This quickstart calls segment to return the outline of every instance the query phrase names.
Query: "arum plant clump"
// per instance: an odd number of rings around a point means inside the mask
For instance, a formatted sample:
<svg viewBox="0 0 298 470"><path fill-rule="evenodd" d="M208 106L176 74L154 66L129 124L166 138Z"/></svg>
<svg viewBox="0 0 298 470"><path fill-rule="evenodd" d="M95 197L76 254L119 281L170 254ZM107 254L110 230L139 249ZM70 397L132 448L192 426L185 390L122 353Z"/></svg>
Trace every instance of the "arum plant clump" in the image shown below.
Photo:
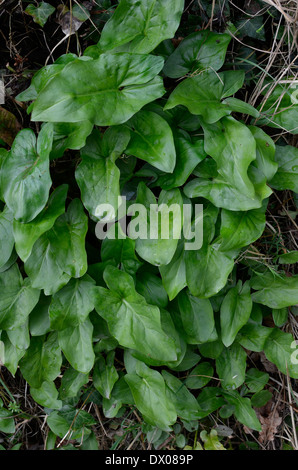
<svg viewBox="0 0 298 470"><path fill-rule="evenodd" d="M41 123L38 136L30 129L23 129L17 135L10 150L0 149L0 241L0 318L1 362L14 376L18 369L29 385L32 398L47 411L49 427L54 434L63 437L77 412L74 405L85 387L95 390L104 415L110 419L135 406L149 430L171 431L178 419L189 429L197 429L201 422L218 409L223 418L231 416L253 431L262 431L254 404L263 405L269 400L267 393L261 404L254 396L268 386L269 374L256 369L250 359L251 352L262 353L282 373L298 379L294 337L282 329L290 309L298 303L298 275L284 269L286 265L297 262L296 252L282 254L273 265L247 260L243 255L248 247L261 238L265 228L267 206L273 190L298 190L298 149L277 143L269 136L271 121L242 99L241 90L246 87L245 70L224 63L232 37L226 32L198 31L184 38L176 49L165 47L178 30L184 6L183 0L121 0L103 29L99 43L87 48L81 56L69 53L41 69L33 76L30 86L16 98L27 103L32 122ZM118 200L125 196L129 208L134 203L144 206L143 218L150 233L149 206L175 205L182 209L185 204L191 208L193 231L200 218L203 236L200 245L189 249L180 224L177 237L134 237L125 234L118 211ZM50 170L51 165L62 157L67 149L74 151L76 162L71 179L57 185ZM93 416L80 410L80 425L73 426L72 440L90 438ZM95 238L95 226L115 221L116 237ZM111 207L115 220L99 208ZM270 327L263 319L269 315L274 319ZM199 203L202 207L203 218L194 209ZM130 211L132 223L137 214Z"/></svg>

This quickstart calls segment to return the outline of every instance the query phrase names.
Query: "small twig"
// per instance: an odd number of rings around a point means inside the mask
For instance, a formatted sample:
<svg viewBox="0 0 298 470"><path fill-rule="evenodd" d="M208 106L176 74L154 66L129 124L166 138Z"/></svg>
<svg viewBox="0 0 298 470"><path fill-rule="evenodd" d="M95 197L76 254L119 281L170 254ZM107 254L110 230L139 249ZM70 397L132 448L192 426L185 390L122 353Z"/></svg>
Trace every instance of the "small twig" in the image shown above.
<svg viewBox="0 0 298 470"><path fill-rule="evenodd" d="M93 404L96 414L97 417L103 431L106 437L108 437L108 435L103 425L100 414L98 407L96 404Z"/></svg>
<svg viewBox="0 0 298 470"><path fill-rule="evenodd" d="M291 418L293 431L294 440L294 444L295 450L298 450L298 442L297 437L296 426L293 408L292 402L291 391L292 390L289 377L288 368L287 371L287 381L288 387L287 385L288 397L289 401Z"/></svg>
<svg viewBox="0 0 298 470"><path fill-rule="evenodd" d="M126 450L130 450L131 449L133 445L141 435L142 433L142 431L139 431L131 443L127 448Z"/></svg>

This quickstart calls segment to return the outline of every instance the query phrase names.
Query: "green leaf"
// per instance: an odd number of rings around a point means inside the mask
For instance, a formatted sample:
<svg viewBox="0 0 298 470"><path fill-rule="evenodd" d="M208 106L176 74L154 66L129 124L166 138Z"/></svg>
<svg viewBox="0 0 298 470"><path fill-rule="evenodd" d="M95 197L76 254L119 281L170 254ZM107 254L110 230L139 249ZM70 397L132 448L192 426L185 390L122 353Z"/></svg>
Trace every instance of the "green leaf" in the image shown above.
<svg viewBox="0 0 298 470"><path fill-rule="evenodd" d="M101 152L102 156L111 158L110 159L114 162L123 154L130 140L130 132L122 126L116 127L116 126L110 128L106 130L99 145L101 145Z"/></svg>
<svg viewBox="0 0 298 470"><path fill-rule="evenodd" d="M219 175L219 176L211 180L200 178L192 179L184 188L184 192L186 196L191 198L198 197L204 197L213 203L216 207L220 207L232 211L247 211L253 209L262 207L262 201L257 197L252 198L245 195L235 187ZM271 194L270 193L266 195L266 197Z"/></svg>
<svg viewBox="0 0 298 470"><path fill-rule="evenodd" d="M69 205L66 213L58 218L52 230L58 245L54 254L55 259L60 268L69 275L75 277L81 277L87 272L87 257L85 249L85 238L88 228L88 219L84 212L82 204L79 199L73 199Z"/></svg>
<svg viewBox="0 0 298 470"><path fill-rule="evenodd" d="M162 370L162 375L165 381L166 385L166 394L168 397L168 401L174 404L177 414L181 419L188 421L199 419L205 416L205 413L200 410L200 406L192 393L190 393L185 384L176 377L165 370Z"/></svg>
<svg viewBox="0 0 298 470"><path fill-rule="evenodd" d="M69 327L74 327L85 321L90 313L94 308L94 302L92 296L92 286L96 284L90 276L86 274L86 275L79 279L71 279L69 283L56 293L53 295L51 304L49 310L49 314L51 327L55 330L62 330Z"/></svg>
<svg viewBox="0 0 298 470"><path fill-rule="evenodd" d="M211 157L207 156L204 160L197 165L193 172L193 175L203 179L208 179L217 177L218 175L216 162Z"/></svg>
<svg viewBox="0 0 298 470"><path fill-rule="evenodd" d="M183 434L179 434L179 436L178 434L175 440L175 444L176 442L177 447L182 449L185 448L186 442L186 438Z"/></svg>
<svg viewBox="0 0 298 470"><path fill-rule="evenodd" d="M196 139L192 137L186 132L180 129L178 129L174 134L174 139L176 151L176 165L172 175L166 174L160 176L156 183L162 187L162 189L169 190L183 185L191 174L194 169L206 156L204 149L204 141L201 139Z"/></svg>
<svg viewBox="0 0 298 470"><path fill-rule="evenodd" d="M157 307L147 304L144 298L135 291L133 279L126 273L122 272L111 266L107 266L104 272L104 279L110 290L100 287L94 287L95 303L95 308L99 315L107 321L111 334L116 338L120 345L129 348L134 349L150 358L165 362L170 361L175 361L177 358L175 345L172 339L166 335L162 328L160 318L160 311Z"/></svg>
<svg viewBox="0 0 298 470"><path fill-rule="evenodd" d="M294 264L298 262L298 251L291 251L287 253L285 253L278 258L278 263L281 264Z"/></svg>
<svg viewBox="0 0 298 470"><path fill-rule="evenodd" d="M298 303L298 275L294 275L290 278L283 274L275 274L270 271L254 276L251 280L251 287L257 291L252 294L252 300L257 303L260 303L274 309L277 309L294 305Z"/></svg>
<svg viewBox="0 0 298 470"><path fill-rule="evenodd" d="M50 155L50 160L56 159L61 157L67 149L78 150L82 148L86 144L86 139L90 134L92 132L93 126L89 121L81 121L83 122L71 123L54 123L53 132L53 146Z"/></svg>
<svg viewBox="0 0 298 470"><path fill-rule="evenodd" d="M248 323L240 330L236 338L239 343L245 348L250 351L259 352L263 351L265 343L267 339L270 335L272 331L272 328L265 327L257 324L252 323Z"/></svg>
<svg viewBox="0 0 298 470"><path fill-rule="evenodd" d="M10 257L6 263L0 268L0 272L3 272L7 270L17 261L18 257L17 253L16 252L14 248L13 251Z"/></svg>
<svg viewBox="0 0 298 470"><path fill-rule="evenodd" d="M230 110L236 112L243 114L247 114L256 118L259 117L259 111L258 111L251 105L243 101L233 97L231 97L224 99L221 104L227 105Z"/></svg>
<svg viewBox="0 0 298 470"><path fill-rule="evenodd" d="M75 60L65 66L58 74L53 77L41 91L33 105L32 121L71 122L87 121L100 126L106 126L119 124L125 122L130 118L146 104L164 95L164 90L161 77L155 77L163 67L163 58L150 55L137 55L125 53L111 54L102 54L97 60Z"/></svg>
<svg viewBox="0 0 298 470"><path fill-rule="evenodd" d="M205 135L205 151L215 160L218 172L217 175L212 166L212 172L209 176L206 171L201 175L199 171L198 176L203 176L188 183L184 189L185 193L188 197L204 197L208 199L215 205L233 211L245 211L262 207L261 201L269 196L272 192L266 184L266 177L263 173L264 169L257 148L256 140L250 130L243 124L235 120L231 117L225 117L219 122L212 125L202 122ZM215 178L209 181L210 176Z"/></svg>
<svg viewBox="0 0 298 470"><path fill-rule="evenodd" d="M276 153L275 157L278 164L278 169L270 184L274 189L280 190L289 189L298 192L298 148L288 145L284 146L276 146Z"/></svg>
<svg viewBox="0 0 298 470"><path fill-rule="evenodd" d="M25 323L17 328L15 328L11 330L7 330L6 332L12 344L17 347L25 350L29 348L30 343L29 326L28 318Z"/></svg>
<svg viewBox="0 0 298 470"><path fill-rule="evenodd" d="M12 227L13 225L13 215L7 206L6 206L0 214L0 241L1 245L0 260L0 267L5 265L9 259L13 251L14 243L14 239Z"/></svg>
<svg viewBox="0 0 298 470"><path fill-rule="evenodd" d="M237 34L240 33L241 37L246 36L253 38L257 40L265 41L265 30L264 26L265 24L264 20L264 16L258 14L257 16L251 15L252 9L249 11L245 11L246 15L241 16L235 23L235 25L237 28Z"/></svg>
<svg viewBox="0 0 298 470"><path fill-rule="evenodd" d="M96 360L93 372L93 382L94 386L104 398L110 399L112 390L119 377L115 367L114 362L115 352L111 351L107 356L106 360L100 355Z"/></svg>
<svg viewBox="0 0 298 470"><path fill-rule="evenodd" d="M86 4L75 4L74 6L73 4L72 13L73 17L81 22L87 21L85 20L89 18L90 18L90 13L88 9L85 5Z"/></svg>
<svg viewBox="0 0 298 470"><path fill-rule="evenodd" d="M282 85L278 85L274 84L273 91L272 88L268 94L268 88L269 82L266 87L263 88L263 94L267 94L265 101L261 104L262 110L262 116L258 121L258 125L263 125L265 124L270 127L288 131L289 133L296 134L298 133L298 126L296 125L298 116L298 109L296 93L296 85L293 81L293 84L286 87L286 88Z"/></svg>
<svg viewBox="0 0 298 470"><path fill-rule="evenodd" d="M285 375L289 374L290 377L294 378L298 378L298 369L297 352L296 350L297 346L295 341L293 337L290 333L286 333L282 331L275 327L267 339L264 345L264 352L268 360L276 365L279 370Z"/></svg>
<svg viewBox="0 0 298 470"><path fill-rule="evenodd" d="M253 407L259 408L265 406L269 401L272 397L272 393L268 390L262 390L258 392L251 397L251 403Z"/></svg>
<svg viewBox="0 0 298 470"><path fill-rule="evenodd" d="M90 214L90 216L96 220L100 219L104 214L98 212L97 207L101 204L109 204L113 206L116 215L118 204L118 198L120 195L120 171L114 161L123 153L126 148L130 138L129 131L125 128L112 127L106 131L103 137L99 131L95 130L87 140L87 144L81 151L82 161L76 170L75 177L81 191L82 202Z"/></svg>
<svg viewBox="0 0 298 470"><path fill-rule="evenodd" d="M213 359L217 359L221 354L224 348L222 341L218 339L219 340L217 340L199 345L199 350L201 354L205 357Z"/></svg>
<svg viewBox="0 0 298 470"><path fill-rule="evenodd" d="M55 386L54 382L43 382L41 386L37 388L31 387L30 389L30 393L33 399L39 404L45 407L52 409L60 409L62 406L62 401L58 399L58 391Z"/></svg>
<svg viewBox="0 0 298 470"><path fill-rule="evenodd" d="M234 341L238 332L247 322L250 316L252 308L252 303L249 282L246 282L243 286L240 280L237 285L229 290L221 304L220 313L221 335L222 341L226 347L229 347Z"/></svg>
<svg viewBox="0 0 298 470"><path fill-rule="evenodd" d="M204 411L206 416L215 411L226 403L222 396L222 389L215 387L205 387L202 392L198 395L197 402L198 400L199 405Z"/></svg>
<svg viewBox="0 0 298 470"><path fill-rule="evenodd" d="M258 170L262 172L266 180L270 181L274 176L278 168L278 164L275 160L275 152L276 148L273 140L263 130L258 127L252 126L247 126L254 137L256 142L256 159L258 163Z"/></svg>
<svg viewBox="0 0 298 470"><path fill-rule="evenodd" d="M136 366L136 374L131 373L124 376L130 388L136 405L138 409L142 414L145 421L166 431L170 431L171 430L170 426L176 422L177 416L174 405L173 403L169 401L166 393L166 386L162 375L158 372L149 368L145 364L138 362Z"/></svg>
<svg viewBox="0 0 298 470"><path fill-rule="evenodd" d="M100 450L100 445L94 432L91 431L90 435L85 439L80 447L81 450L93 451Z"/></svg>
<svg viewBox="0 0 298 470"><path fill-rule="evenodd" d="M163 284L167 293L169 297L169 300L173 300L182 289L187 285L186 278L185 254L184 247L184 239L179 239L176 251L171 261L166 265L159 266L159 270L161 275Z"/></svg>
<svg viewBox="0 0 298 470"><path fill-rule="evenodd" d="M251 392L256 393L260 392L267 384L269 379L269 374L258 370L259 369L252 368L248 370L246 374L245 383Z"/></svg>
<svg viewBox="0 0 298 470"><path fill-rule="evenodd" d="M57 338L57 332L52 332L46 340L45 336L33 337L31 339L30 346L26 352L20 363L20 369L22 374L31 387L40 388L44 382L50 382L56 379L60 372L62 361L61 349L60 349Z"/></svg>
<svg viewBox="0 0 298 470"><path fill-rule="evenodd" d="M3 193L5 181L5 176L2 170L3 165L5 161L8 157L9 156L9 152L1 147L0 148L0 200L3 201L4 201Z"/></svg>
<svg viewBox="0 0 298 470"><path fill-rule="evenodd" d="M212 450L213 451L221 451L226 450L220 442L219 442L216 430L212 428L209 435L208 435L207 431L201 431L200 436L201 439L204 443L204 449L208 451Z"/></svg>
<svg viewBox="0 0 298 470"><path fill-rule="evenodd" d="M163 286L160 278L153 274L147 271L139 272L137 276L136 289L140 295L141 295L145 298L147 303L158 306L160 308L166 308L168 301L168 297L166 292Z"/></svg>
<svg viewBox="0 0 298 470"><path fill-rule="evenodd" d="M56 292L68 282L71 277L62 270L56 262L55 253L57 241L53 231L49 231L40 237L35 243L32 251L25 263L25 270L31 281L32 286L44 290L45 295L50 295Z"/></svg>
<svg viewBox="0 0 298 470"><path fill-rule="evenodd" d="M46 442L45 446L45 450L54 450L55 448L57 437L50 429L47 434Z"/></svg>
<svg viewBox="0 0 298 470"><path fill-rule="evenodd" d="M226 392L226 390L223 394L227 401L235 407L234 412L236 419L249 428L257 431L261 431L262 429L261 425L252 406L250 399L242 397L237 391L232 391Z"/></svg>
<svg viewBox="0 0 298 470"><path fill-rule="evenodd" d="M78 410L68 405L63 407L63 410L57 411L53 411L48 415L47 419L47 423L49 427L53 433L61 438L65 437L73 439L82 439L82 435L86 438L91 432L89 426L96 424L95 420L90 414L83 410Z"/></svg>
<svg viewBox="0 0 298 470"><path fill-rule="evenodd" d="M263 322L263 318L264 310L259 304L253 303L252 309L249 321L248 320L248 324L258 325L261 326Z"/></svg>
<svg viewBox="0 0 298 470"><path fill-rule="evenodd" d="M87 257L85 249L85 237L87 230L87 218L83 210L81 202L77 199L73 199L68 208L67 212L59 217L56 221L52 229L43 234L35 243L31 253L25 264L25 270L32 282L33 287L37 287L44 290L46 295L53 294L66 284L69 280L71 276L76 277L82 277L85 273L87 269Z"/></svg>
<svg viewBox="0 0 298 470"><path fill-rule="evenodd" d="M221 384L223 388L227 390L231 389L235 389L242 385L245 380L246 360L247 356L243 348L239 344L235 343L228 348L225 348L220 356L216 360L216 370L218 375L221 380Z"/></svg>
<svg viewBox="0 0 298 470"><path fill-rule="evenodd" d="M172 130L166 121L160 116L154 112L141 110L124 125L129 127L131 134L131 139L125 152L148 162L153 166L163 171L172 173L174 169L176 160L176 154Z"/></svg>
<svg viewBox="0 0 298 470"><path fill-rule="evenodd" d="M89 373L81 373L70 367L65 370L62 378L60 387L59 392L59 397L62 401L68 398L76 398L80 390L84 385L88 383L89 379Z"/></svg>
<svg viewBox="0 0 298 470"><path fill-rule="evenodd" d="M247 174L248 168L251 162L256 159L256 145L255 140L249 129L245 125L231 117L225 117L219 122L212 125L202 122L202 126L204 130L205 140L204 139L206 153L216 161L218 173L229 183L245 196L255 199L255 189Z"/></svg>
<svg viewBox="0 0 298 470"><path fill-rule="evenodd" d="M74 369L83 373L87 373L93 368L95 356L94 354L92 340L93 330L93 326L88 317L84 322L72 327L66 328L58 332L59 344L66 358Z"/></svg>
<svg viewBox="0 0 298 470"><path fill-rule="evenodd" d="M195 353L191 347L192 346L188 346L187 348L183 347L183 356L182 360L180 360L178 365L172 364L171 365L171 369L178 372L183 371L189 370L192 366L193 367L200 361L201 357L197 354Z"/></svg>
<svg viewBox="0 0 298 470"><path fill-rule="evenodd" d="M102 406L103 412L105 417L110 419L116 417L118 413L121 410L122 406L122 402L114 398L109 399L103 398L102 402Z"/></svg>
<svg viewBox="0 0 298 470"><path fill-rule="evenodd" d="M41 235L52 228L57 218L65 212L65 202L67 194L68 185L61 185L52 193L46 206L36 218L30 222L25 224L14 220L13 225L13 233L16 245L16 250L21 259L25 262L29 257L35 242L38 240Z"/></svg>
<svg viewBox="0 0 298 470"><path fill-rule="evenodd" d="M271 190L267 184L265 176L261 172L258 167L259 163L256 159L250 166L248 169L248 175L254 186L256 194L256 196L255 201L257 198L260 202L267 198L271 195L273 191ZM256 205L256 206L252 208L261 207L261 203L259 206Z"/></svg>
<svg viewBox="0 0 298 470"><path fill-rule="evenodd" d="M120 269L126 272L131 275L135 274L142 264L139 260L135 253L135 241L125 236L119 224L116 224L115 229L115 238L106 238L102 241L101 248L101 258L103 262L114 260L116 265L118 265Z"/></svg>
<svg viewBox="0 0 298 470"><path fill-rule="evenodd" d="M202 299L192 296L189 292L184 290L179 296L178 299L179 308L183 327L187 336L187 342L190 344L204 343L208 341L214 329L214 319L213 310L210 301L207 299Z"/></svg>
<svg viewBox="0 0 298 470"><path fill-rule="evenodd" d="M233 106L228 104L222 103L221 100L237 92L242 87L244 79L244 75L243 71L229 71L217 73L214 71L203 71L196 75L185 80L177 86L170 96L164 109L167 110L179 105L186 106L191 113L202 116L205 122L211 124L216 122L224 116L229 115L233 110Z"/></svg>
<svg viewBox="0 0 298 470"><path fill-rule="evenodd" d="M89 213L92 218L99 220L101 219L103 215L97 208L100 204L110 204L114 208L114 212L116 215L118 200L120 193L119 181L120 177L120 172L115 163L109 159L99 158L97 160L87 157L83 157L83 161L76 170L76 179L80 188L82 200ZM113 219L113 215L111 215L111 219Z"/></svg>
<svg viewBox="0 0 298 470"><path fill-rule="evenodd" d="M68 435L69 431L70 423L57 411L53 411L48 415L47 419L47 423L50 429L55 435L55 436L59 436L61 439L66 435ZM72 433L72 437L74 437L73 435ZM75 437L77 437L76 435L75 433Z"/></svg>
<svg viewBox="0 0 298 470"><path fill-rule="evenodd" d="M40 291L32 287L28 277L24 281L16 263L11 268L4 272L0 273L0 288L1 292L0 305L0 329L6 329L17 328L24 324L30 313L38 302Z"/></svg>
<svg viewBox="0 0 298 470"><path fill-rule="evenodd" d="M146 206L147 212L138 216L130 224L130 228L132 223L136 224L136 220L142 220L138 223L147 229L145 234L140 236L136 240L136 250L139 256L151 264L158 266L168 264L174 256L178 243L180 237L182 224L182 209L183 201L179 189L175 189L161 192L157 203L154 195L149 188L146 187L144 183L140 183L138 187L137 203ZM130 236L132 237L131 231Z"/></svg>
<svg viewBox="0 0 298 470"><path fill-rule="evenodd" d="M129 387L123 375L116 383L112 391L112 397L120 401L125 404L130 404L130 405L134 404L134 400ZM126 369L128 373L129 372L128 367Z"/></svg>
<svg viewBox="0 0 298 470"><path fill-rule="evenodd" d="M277 327L281 327L282 326L287 322L288 318L288 308L286 307L279 309L272 309L272 315L274 322Z"/></svg>
<svg viewBox="0 0 298 470"><path fill-rule="evenodd" d="M53 132L52 126L48 125L43 127L39 134L37 141L33 131L30 129L24 129L17 134L8 156L2 164L1 171L5 177L3 192L4 198L7 205L13 213L16 220L23 222L29 222L37 216L42 210L46 204L49 195L49 191L52 184L49 171L49 154L52 146Z"/></svg>
<svg viewBox="0 0 298 470"><path fill-rule="evenodd" d="M190 389L198 389L202 388L208 384L213 377L213 375L214 371L212 366L207 362L203 362L199 364L191 371L190 372L185 381L185 385Z"/></svg>
<svg viewBox="0 0 298 470"><path fill-rule="evenodd" d="M193 132L197 131L200 126L200 118L190 113L186 107L182 106L177 106L170 110L165 111L162 106L162 104L156 101L146 105L145 109L152 111L158 114L166 120L173 130L181 129L188 132Z"/></svg>
<svg viewBox="0 0 298 470"><path fill-rule="evenodd" d="M185 75L189 72L193 73L199 70L210 68L216 71L220 69L223 65L228 45L231 40L231 36L227 34L220 34L207 30L203 30L191 34L184 39L170 56L166 62L164 68L165 75L171 78L179 78Z"/></svg>
<svg viewBox="0 0 298 470"><path fill-rule="evenodd" d="M266 221L265 210L266 205L264 203L261 208L248 211L230 211L222 208L221 215L220 242L220 247L221 251L228 251L237 250L252 243L260 238L265 228Z"/></svg>
<svg viewBox="0 0 298 470"><path fill-rule="evenodd" d="M215 243L211 245L204 245L201 249L194 252L190 250L185 252L186 274L187 284L192 295L202 298L208 298L213 296L219 292L225 285L229 275L232 271L234 266L234 260L227 254L221 252L218 244Z"/></svg>
<svg viewBox="0 0 298 470"><path fill-rule="evenodd" d="M20 359L25 355L26 350L18 347L13 344L9 338L6 331L2 331L1 336L0 347L0 362L5 365L5 366L10 372L14 376L15 376L18 366ZM2 342L2 349L1 347Z"/></svg>
<svg viewBox="0 0 298 470"><path fill-rule="evenodd" d="M104 337L99 340L94 347L94 351L96 355L102 352L108 352L115 349L118 345L118 343L116 339L110 336L111 337Z"/></svg>
<svg viewBox="0 0 298 470"><path fill-rule="evenodd" d="M187 445L182 449L186 451L188 450L192 451L194 450L198 451L196 450L200 451L198 450L204 450L200 443L198 441L195 446L196 447L194 447Z"/></svg>
<svg viewBox="0 0 298 470"><path fill-rule="evenodd" d="M19 101L26 101L35 100L41 91L53 77L59 73L64 68L66 64L79 58L76 54L69 53L61 56L56 60L54 64L49 65L43 67L35 73L32 79L30 86L25 90L16 96ZM32 107L32 103L28 109L29 113Z"/></svg>
<svg viewBox="0 0 298 470"><path fill-rule="evenodd" d="M39 24L42 28L44 26L48 19L50 15L52 15L55 10L55 6L54 8L51 4L45 2L41 2L37 8L35 5L31 4L28 5L25 11L28 15L32 16L35 23Z"/></svg>
<svg viewBox="0 0 298 470"><path fill-rule="evenodd" d="M15 432L15 423L12 412L4 408L0 408L0 432L10 434L14 434Z"/></svg>
<svg viewBox="0 0 298 470"><path fill-rule="evenodd" d="M154 49L164 40L173 37L178 27L183 10L184 4L184 0L144 0L140 2L137 0L121 0L116 10L111 18L105 25L102 32L99 44L100 48L104 51L114 49L137 53L149 53Z"/></svg>
<svg viewBox="0 0 298 470"><path fill-rule="evenodd" d="M34 308L30 314L29 321L30 332L32 336L41 336L47 334L51 330L50 325L49 312L49 308L51 301L51 297L45 296L42 292L39 301Z"/></svg>
<svg viewBox="0 0 298 470"><path fill-rule="evenodd" d="M178 332L175 325L171 314L167 311L163 309L160 309L160 316L162 329L166 334L170 338L174 341L177 360L173 361L164 362L163 360L159 360L153 359L135 350L131 351L131 354L138 359L143 362L150 366L157 366L165 365L172 369L179 367L185 358L187 347L183 337Z"/></svg>

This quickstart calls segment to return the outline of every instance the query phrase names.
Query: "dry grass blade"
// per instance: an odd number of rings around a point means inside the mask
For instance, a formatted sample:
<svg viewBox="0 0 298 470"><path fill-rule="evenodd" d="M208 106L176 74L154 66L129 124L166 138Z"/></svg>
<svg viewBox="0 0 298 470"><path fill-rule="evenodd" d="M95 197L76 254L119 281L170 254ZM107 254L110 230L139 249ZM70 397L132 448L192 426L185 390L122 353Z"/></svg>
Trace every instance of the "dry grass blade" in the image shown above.
<svg viewBox="0 0 298 470"><path fill-rule="evenodd" d="M269 5L274 7L283 15L287 22L292 23L294 23L298 21L297 10L298 12L297 8L293 7L289 6L289 4L293 4L297 2L292 2L281 0L282 1L276 0L263 0L263 2L268 4ZM290 13L294 13L294 15L292 14Z"/></svg>
<svg viewBox="0 0 298 470"><path fill-rule="evenodd" d="M292 389L289 375L287 372L287 387L290 412L291 419L292 423L293 441L292 445L293 445L294 450L298 450L298 444L296 428L296 423L294 415L294 412L292 404Z"/></svg>
<svg viewBox="0 0 298 470"><path fill-rule="evenodd" d="M271 9L275 8L280 14L280 18L272 22L272 44L268 55L262 68L263 70L258 79L255 88L251 94L249 101L254 107L258 101L262 94L261 111L274 90L278 85L282 85L283 91L280 95L279 99L272 105L272 113L277 112L280 103L284 95L287 91L297 80L297 70L298 46L297 40L298 26L298 2L290 0L263 0L263 3L267 4ZM280 128L280 136L284 129ZM265 83L267 79L270 79L269 83Z"/></svg>

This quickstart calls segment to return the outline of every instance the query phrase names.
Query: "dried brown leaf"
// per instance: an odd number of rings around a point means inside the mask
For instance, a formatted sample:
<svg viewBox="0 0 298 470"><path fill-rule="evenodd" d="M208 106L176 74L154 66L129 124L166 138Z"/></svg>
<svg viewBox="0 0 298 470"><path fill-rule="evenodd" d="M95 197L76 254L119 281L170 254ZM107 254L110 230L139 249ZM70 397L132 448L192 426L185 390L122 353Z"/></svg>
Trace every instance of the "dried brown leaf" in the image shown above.
<svg viewBox="0 0 298 470"><path fill-rule="evenodd" d="M262 428L262 430L259 435L259 441L262 443L266 443L274 440L276 434L278 430L278 428L281 424L282 422L282 418L279 414L277 409L275 407L269 414L268 416L264 416L260 414L259 418Z"/></svg>
<svg viewBox="0 0 298 470"><path fill-rule="evenodd" d="M0 137L4 142L10 146L12 145L14 139L17 134L21 129L21 126L16 117L12 113L1 107L0 108Z"/></svg>
<svg viewBox="0 0 298 470"><path fill-rule="evenodd" d="M277 373L278 371L277 367L272 363L269 361L268 360L263 352L261 352L260 355L260 359L266 371L266 372L271 373Z"/></svg>

